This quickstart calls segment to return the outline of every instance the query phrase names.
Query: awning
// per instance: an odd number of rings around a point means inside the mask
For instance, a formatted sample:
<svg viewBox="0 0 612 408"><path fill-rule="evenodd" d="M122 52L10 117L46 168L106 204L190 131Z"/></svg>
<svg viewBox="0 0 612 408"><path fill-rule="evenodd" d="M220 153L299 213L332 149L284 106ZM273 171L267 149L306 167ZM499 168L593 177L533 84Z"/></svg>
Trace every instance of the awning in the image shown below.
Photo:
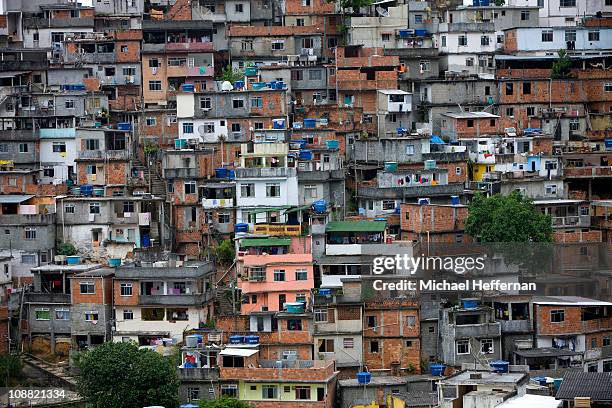
<svg viewBox="0 0 612 408"><path fill-rule="evenodd" d="M433 135L432 136L430 140L430 143L433 144L439 144L444 145L445 143L439 136Z"/></svg>
<svg viewBox="0 0 612 408"><path fill-rule="evenodd" d="M0 78L10 78L29 73L32 71L3 71L5 72L0 72Z"/></svg>
<svg viewBox="0 0 612 408"><path fill-rule="evenodd" d="M257 353L258 353L259 350L248 349L238 348L227 348L218 353L222 356L248 357L249 357Z"/></svg>
<svg viewBox="0 0 612 408"><path fill-rule="evenodd" d="M255 247L264 246L268 247L277 246L288 246L292 243L290 238L246 238L241 240L239 246L243 248L250 247Z"/></svg>
<svg viewBox="0 0 612 408"><path fill-rule="evenodd" d="M35 196L33 195L0 195L0 204L18 204L28 200Z"/></svg>
<svg viewBox="0 0 612 408"><path fill-rule="evenodd" d="M326 232L364 232L377 233L384 232L386 225L386 221L335 221L333 222L329 222L326 227Z"/></svg>
<svg viewBox="0 0 612 408"><path fill-rule="evenodd" d="M297 212L309 209L311 208L311 205L303 205L305 206L300 206L289 209L284 212L285 214Z"/></svg>

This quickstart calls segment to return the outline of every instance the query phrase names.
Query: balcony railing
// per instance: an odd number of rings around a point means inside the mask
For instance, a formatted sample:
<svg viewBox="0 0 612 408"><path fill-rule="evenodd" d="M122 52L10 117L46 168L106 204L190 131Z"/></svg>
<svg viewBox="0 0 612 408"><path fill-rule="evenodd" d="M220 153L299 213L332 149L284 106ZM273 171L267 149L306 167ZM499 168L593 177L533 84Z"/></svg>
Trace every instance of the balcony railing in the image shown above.
<svg viewBox="0 0 612 408"><path fill-rule="evenodd" d="M589 166L587 167L583 167L565 168L563 171L565 177L582 178L582 177L587 178L601 177L604 176L608 177L612 176L612 166Z"/></svg>
<svg viewBox="0 0 612 408"><path fill-rule="evenodd" d="M139 295L139 303L142 305L184 305L188 306L193 305L193 306L201 304L210 298L210 294L184 294L180 295Z"/></svg>
<svg viewBox="0 0 612 408"><path fill-rule="evenodd" d="M170 179L177 178L194 178L198 177L198 168L163 168L163 174L164 178Z"/></svg>
<svg viewBox="0 0 612 408"><path fill-rule="evenodd" d="M301 233L301 225L287 225L265 224L256 224L253 229L253 233L258 235L260 234L264 235L281 236L299 236Z"/></svg>
<svg viewBox="0 0 612 408"><path fill-rule="evenodd" d="M297 177L297 172L295 168L288 168L280 167L278 168L242 168L236 169L236 178L255 178L278 177Z"/></svg>
<svg viewBox="0 0 612 408"><path fill-rule="evenodd" d="M590 226L590 216L568 216L564 217L552 217L552 227L574 227L579 226L586 227Z"/></svg>
<svg viewBox="0 0 612 408"><path fill-rule="evenodd" d="M130 152L126 150L109 150L105 151L93 150L86 151L81 151L77 152L77 159L86 160L129 160L130 156Z"/></svg>

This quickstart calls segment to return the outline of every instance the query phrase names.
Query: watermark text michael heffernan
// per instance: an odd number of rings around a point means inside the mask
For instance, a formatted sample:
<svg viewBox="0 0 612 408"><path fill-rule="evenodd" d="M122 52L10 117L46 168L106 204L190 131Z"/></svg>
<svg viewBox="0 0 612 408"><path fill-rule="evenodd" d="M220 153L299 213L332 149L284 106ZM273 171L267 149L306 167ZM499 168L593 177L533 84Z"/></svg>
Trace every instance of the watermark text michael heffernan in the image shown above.
<svg viewBox="0 0 612 408"><path fill-rule="evenodd" d="M374 280L372 285L375 290L382 291L442 291L446 292L451 291L536 291L536 283L503 282L499 280L485 280L481 279L467 280L460 282L456 282L444 280L426 280L422 279L418 280L400 279L395 281L379 280Z"/></svg>

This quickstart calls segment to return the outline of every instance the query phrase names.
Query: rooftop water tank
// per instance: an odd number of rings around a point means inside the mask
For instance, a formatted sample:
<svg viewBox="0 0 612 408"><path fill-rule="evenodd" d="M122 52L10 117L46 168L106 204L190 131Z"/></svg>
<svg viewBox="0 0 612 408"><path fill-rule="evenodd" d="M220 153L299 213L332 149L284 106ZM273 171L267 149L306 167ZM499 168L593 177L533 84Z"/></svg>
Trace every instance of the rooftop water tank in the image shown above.
<svg viewBox="0 0 612 408"><path fill-rule="evenodd" d="M358 372L357 375L357 379L359 384L364 385L369 384L371 381L371 373L367 372Z"/></svg>

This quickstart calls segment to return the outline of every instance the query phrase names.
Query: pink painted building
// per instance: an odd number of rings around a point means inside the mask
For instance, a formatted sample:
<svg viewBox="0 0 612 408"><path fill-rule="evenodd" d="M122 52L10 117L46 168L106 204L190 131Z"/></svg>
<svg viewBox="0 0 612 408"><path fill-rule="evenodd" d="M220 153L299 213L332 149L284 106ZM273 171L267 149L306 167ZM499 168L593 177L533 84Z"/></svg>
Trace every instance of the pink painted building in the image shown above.
<svg viewBox="0 0 612 408"><path fill-rule="evenodd" d="M256 255L247 254L241 257L239 270L242 277L238 280L238 287L242 293L242 299L241 314L248 314L252 312L271 311L282 311L284 304L303 301L309 303L311 290L314 286L313 258L311 253L292 253L272 254L264 253Z"/></svg>

